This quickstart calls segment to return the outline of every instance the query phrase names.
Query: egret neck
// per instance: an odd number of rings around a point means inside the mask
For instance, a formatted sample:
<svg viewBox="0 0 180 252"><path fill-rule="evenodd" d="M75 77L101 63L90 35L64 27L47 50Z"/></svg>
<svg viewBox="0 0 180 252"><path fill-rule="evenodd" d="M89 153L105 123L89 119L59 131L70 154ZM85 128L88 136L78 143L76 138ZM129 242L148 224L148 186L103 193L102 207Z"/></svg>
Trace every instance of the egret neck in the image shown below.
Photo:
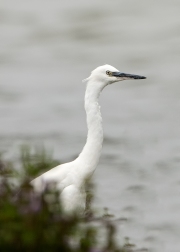
<svg viewBox="0 0 180 252"><path fill-rule="evenodd" d="M84 166L82 169L83 174L88 178L95 170L98 164L101 153L103 141L103 133L102 120L99 103L98 104L99 96L105 85L99 81L99 84L92 79L88 81L85 96L85 108L87 119L87 125L88 131L87 140L85 145L83 149L78 158L82 162L83 160Z"/></svg>

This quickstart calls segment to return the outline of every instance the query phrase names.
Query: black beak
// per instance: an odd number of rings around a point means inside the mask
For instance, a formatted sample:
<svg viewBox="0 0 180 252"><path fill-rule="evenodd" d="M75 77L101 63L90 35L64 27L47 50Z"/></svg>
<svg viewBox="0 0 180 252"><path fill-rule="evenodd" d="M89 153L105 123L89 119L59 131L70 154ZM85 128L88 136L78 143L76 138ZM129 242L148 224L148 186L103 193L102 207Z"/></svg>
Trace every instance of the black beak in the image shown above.
<svg viewBox="0 0 180 252"><path fill-rule="evenodd" d="M138 75L130 74L123 73L119 72L112 72L112 76L123 78L132 79L146 79L146 77Z"/></svg>

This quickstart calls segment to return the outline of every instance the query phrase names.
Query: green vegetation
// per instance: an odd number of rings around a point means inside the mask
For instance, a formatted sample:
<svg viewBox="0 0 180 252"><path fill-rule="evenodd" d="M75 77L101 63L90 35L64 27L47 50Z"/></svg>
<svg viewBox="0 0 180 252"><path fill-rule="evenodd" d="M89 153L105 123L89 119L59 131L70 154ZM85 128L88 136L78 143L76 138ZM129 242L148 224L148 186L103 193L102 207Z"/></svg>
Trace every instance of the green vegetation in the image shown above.
<svg viewBox="0 0 180 252"><path fill-rule="evenodd" d="M50 251L73 252L108 252L106 251L127 252L133 251L128 241L123 247L119 247L116 243L115 239L116 229L115 225L108 216L96 219L92 210L90 210L90 203L92 199L92 192L89 193L88 208L87 215L84 217L76 215L68 216L62 213L61 209L61 205L59 201L57 192L52 192L47 188L41 196L34 193L32 188L28 182L37 175L51 168L58 164L52 158L43 151L37 151L33 155L28 148L24 148L21 153L20 164L21 168L14 167L10 162L0 162L0 251ZM100 235L100 229L104 231ZM92 190L91 185L88 190ZM21 186L17 185L19 182Z"/></svg>

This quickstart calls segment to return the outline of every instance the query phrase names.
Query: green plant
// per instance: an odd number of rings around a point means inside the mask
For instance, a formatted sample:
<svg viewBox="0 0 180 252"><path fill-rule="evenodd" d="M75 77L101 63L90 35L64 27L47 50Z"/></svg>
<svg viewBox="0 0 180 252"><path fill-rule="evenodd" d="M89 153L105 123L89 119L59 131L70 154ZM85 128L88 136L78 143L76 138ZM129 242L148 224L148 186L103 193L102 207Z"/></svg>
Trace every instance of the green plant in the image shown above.
<svg viewBox="0 0 180 252"><path fill-rule="evenodd" d="M114 251L118 252L133 251L126 249L126 246L120 247L117 245L115 240L116 228L114 223L110 221L109 217L104 217L97 219L93 218L94 214L90 207L93 196L92 191L92 185L88 184L89 195L88 204L88 213L86 217L78 216L78 214L68 215L68 216L62 212L58 192L53 192L47 187L43 194L39 195L34 192L33 189L29 183L30 178L41 172L54 166L56 163L52 158L43 151L32 155L27 147L21 154L21 172L16 178L17 173L11 172L16 168L2 161L0 163L1 170L0 183L0 251L50 251L73 252L105 252ZM21 185L18 189L14 186L12 186L12 178L18 180L21 173L23 174L23 182L21 179ZM106 234L103 244L98 240L99 232L99 226L104 229ZM94 225L95 221L99 225ZM8 172L6 173L6 167Z"/></svg>

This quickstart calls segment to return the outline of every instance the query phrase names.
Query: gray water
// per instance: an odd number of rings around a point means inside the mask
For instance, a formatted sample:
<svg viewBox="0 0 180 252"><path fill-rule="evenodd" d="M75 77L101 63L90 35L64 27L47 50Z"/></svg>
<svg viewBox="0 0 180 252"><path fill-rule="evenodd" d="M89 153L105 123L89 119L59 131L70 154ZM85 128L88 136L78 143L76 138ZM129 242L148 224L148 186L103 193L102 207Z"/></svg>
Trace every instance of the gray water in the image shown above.
<svg viewBox="0 0 180 252"><path fill-rule="evenodd" d="M126 81L112 85L105 89L100 100L103 117L105 140L101 160L94 177L94 181L96 185L96 195L94 206L101 213L106 206L118 218L128 218L120 226L121 237L129 236L131 241L139 247L145 247L154 252L180 252L180 246L180 69L180 1L176 0L143 1L133 0L126 1L116 0L111 1L99 0L84 1L80 0L72 1L46 1L2 0L0 4L0 151L5 151L7 156L17 157L20 144L28 143L32 146L40 145L54 152L54 157L65 162L72 160L81 151L86 139L86 126L83 100L85 84L80 81L89 76L91 70L100 65L107 63L112 65L122 71L147 76L147 80L137 81Z"/></svg>

